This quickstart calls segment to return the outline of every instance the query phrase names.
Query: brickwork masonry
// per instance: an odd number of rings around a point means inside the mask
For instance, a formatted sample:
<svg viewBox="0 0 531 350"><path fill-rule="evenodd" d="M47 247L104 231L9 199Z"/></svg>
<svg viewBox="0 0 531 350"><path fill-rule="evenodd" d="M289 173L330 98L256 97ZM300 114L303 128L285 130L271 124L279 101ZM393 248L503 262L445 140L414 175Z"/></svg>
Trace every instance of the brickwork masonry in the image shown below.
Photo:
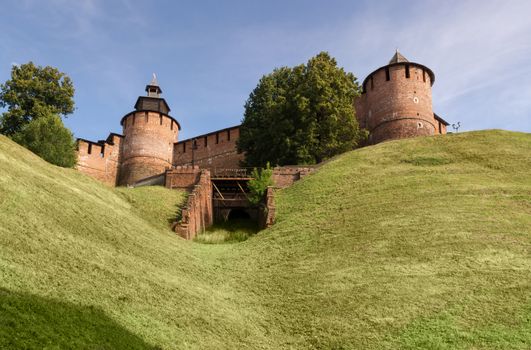
<svg viewBox="0 0 531 350"><path fill-rule="evenodd" d="M144 178L163 173L172 166L172 159L173 145L178 136L178 126L172 118L162 113L149 111L135 111L124 117L122 121L124 139L122 143L122 156L121 167L118 181L119 185L131 185Z"/></svg>
<svg viewBox="0 0 531 350"><path fill-rule="evenodd" d="M200 166L177 166L172 169L166 170L165 183L165 187L171 189L183 189L191 191L198 182L200 177L201 171Z"/></svg>
<svg viewBox="0 0 531 350"><path fill-rule="evenodd" d="M277 188L285 188L291 186L295 182L308 175L312 173L316 170L316 166L314 167L309 166L305 167L297 166L285 166L281 167L275 167L273 170L273 175L272 175L274 186Z"/></svg>
<svg viewBox="0 0 531 350"><path fill-rule="evenodd" d="M354 101L357 119L361 127L369 130L369 143L374 144L388 140L431 135L446 133L446 122L434 114L432 106L432 85L434 81L434 74L428 67L412 62L399 62L382 67L373 72L365 79L361 96Z"/></svg>
<svg viewBox="0 0 531 350"><path fill-rule="evenodd" d="M79 139L77 144L78 152L78 161L76 167L79 171L88 175L108 185L112 186L116 185L121 159L121 145L123 136L116 134L110 134L107 140L103 141L94 142L82 139Z"/></svg>
<svg viewBox="0 0 531 350"><path fill-rule="evenodd" d="M235 126L195 137L194 138L180 141L174 144L173 155L173 165L198 165L202 168L212 169L215 168L236 168L240 167L240 163L244 158L242 153L238 153L236 142L239 137L239 126Z"/></svg>
<svg viewBox="0 0 531 350"><path fill-rule="evenodd" d="M264 199L264 203L261 205L259 213L259 228L264 229L271 227L275 222L276 212L276 208L274 198L275 193L273 187L268 187Z"/></svg>
<svg viewBox="0 0 531 350"><path fill-rule="evenodd" d="M213 224L213 213L211 193L212 193L211 186L210 172L205 169L199 171L199 177L191 192L188 196L186 204L182 210L180 220L173 223L172 228L178 235L185 239L193 239L197 233L202 232L207 228ZM183 175L194 174L195 176L197 168L192 168L188 169L179 169ZM176 183L171 180L179 177L178 172L174 172L169 181L167 175L167 187ZM192 170L189 173L184 170Z"/></svg>

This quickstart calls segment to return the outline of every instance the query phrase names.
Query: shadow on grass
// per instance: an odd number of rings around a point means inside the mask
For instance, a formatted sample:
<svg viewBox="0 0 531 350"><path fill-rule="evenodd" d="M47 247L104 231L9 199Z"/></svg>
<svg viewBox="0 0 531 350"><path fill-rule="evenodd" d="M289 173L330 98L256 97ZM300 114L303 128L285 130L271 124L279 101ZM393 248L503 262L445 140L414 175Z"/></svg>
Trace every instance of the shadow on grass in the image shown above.
<svg viewBox="0 0 531 350"><path fill-rule="evenodd" d="M29 294L14 292L0 288L0 349L41 349L45 348L64 349L157 349L134 334L125 329L107 316L98 308L57 301Z"/></svg>
<svg viewBox="0 0 531 350"><path fill-rule="evenodd" d="M215 224L204 232L197 235L194 240L197 242L207 244L234 243L244 241L259 231L257 222L250 219L238 218Z"/></svg>

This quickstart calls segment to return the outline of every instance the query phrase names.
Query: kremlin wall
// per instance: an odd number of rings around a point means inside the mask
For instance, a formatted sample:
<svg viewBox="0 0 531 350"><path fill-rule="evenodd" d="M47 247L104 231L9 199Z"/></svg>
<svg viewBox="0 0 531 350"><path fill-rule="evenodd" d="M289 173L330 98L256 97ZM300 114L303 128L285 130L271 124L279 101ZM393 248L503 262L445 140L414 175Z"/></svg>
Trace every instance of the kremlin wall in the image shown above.
<svg viewBox="0 0 531 350"><path fill-rule="evenodd" d="M134 185L144 179L165 174L168 169L186 166L197 166L201 169L227 168L232 169L239 168L244 155L238 152L236 144L239 137L239 126L234 126L179 141L178 136L181 127L178 121L170 115L170 107L161 96L162 91L155 77L146 87L146 96L139 96L133 110L121 119L122 134L111 133L106 139L95 142L78 138L78 170L107 184L114 186ZM435 80L435 74L424 65L409 61L397 51L388 64L377 69L368 75L363 82L361 96L354 101L356 116L361 127L369 131L369 145L389 140L440 134L445 134L448 123L433 112L431 88ZM275 169L274 179L278 187L285 187L310 172L310 168L284 167Z"/></svg>

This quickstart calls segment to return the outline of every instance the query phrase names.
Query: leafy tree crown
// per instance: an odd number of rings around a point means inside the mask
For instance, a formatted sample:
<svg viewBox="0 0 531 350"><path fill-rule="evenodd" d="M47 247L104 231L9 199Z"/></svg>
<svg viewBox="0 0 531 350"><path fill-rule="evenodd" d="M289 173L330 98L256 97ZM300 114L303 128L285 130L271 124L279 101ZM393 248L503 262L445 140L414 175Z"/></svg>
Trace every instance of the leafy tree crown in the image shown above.
<svg viewBox="0 0 531 350"><path fill-rule="evenodd" d="M13 135L19 131L32 120L48 116L51 114L66 116L74 112L74 89L72 81L66 74L61 72L56 68L48 66L37 66L32 62L13 66L11 72L11 79L0 85L0 107L7 108L7 112L3 113L0 119L0 133L8 135Z"/></svg>
<svg viewBox="0 0 531 350"><path fill-rule="evenodd" d="M364 137L365 133L360 129L355 116L354 100L359 94L360 88L354 75L337 66L337 61L326 52L321 52L306 63L291 68L285 67L277 68L271 73L262 77L245 104L245 111L238 142L238 150L245 153L245 165L250 166L262 166L268 162L277 165L300 164L314 164L338 154L355 148Z"/></svg>

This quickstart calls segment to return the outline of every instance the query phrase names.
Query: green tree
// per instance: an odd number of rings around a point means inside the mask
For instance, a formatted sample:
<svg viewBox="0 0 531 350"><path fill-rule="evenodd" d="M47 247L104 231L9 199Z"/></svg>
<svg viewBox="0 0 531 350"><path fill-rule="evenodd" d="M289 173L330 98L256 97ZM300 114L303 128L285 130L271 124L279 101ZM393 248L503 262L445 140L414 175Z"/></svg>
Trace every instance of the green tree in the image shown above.
<svg viewBox="0 0 531 350"><path fill-rule="evenodd" d="M74 112L74 88L71 79L65 74L53 67L48 66L44 67L34 65L32 61L18 66L14 65L11 71L11 79L0 85L0 107L7 108L7 111L3 113L0 119L0 133L11 136L23 129L25 125L36 119L43 117L47 117L52 114L65 116Z"/></svg>
<svg viewBox="0 0 531 350"><path fill-rule="evenodd" d="M12 136L13 140L27 148L45 160L53 164L64 167L73 167L76 163L77 159L75 142L72 133L64 126L60 117L50 112L48 115L42 115L37 119L35 119L26 124L22 129Z"/></svg>
<svg viewBox="0 0 531 350"><path fill-rule="evenodd" d="M273 171L271 168L269 163L267 163L266 167L260 170L254 167L251 177L252 179L248 181L248 187L250 192L249 197L250 203L256 205L260 203L264 197L265 194L268 187L273 185L273 178L272 180Z"/></svg>
<svg viewBox="0 0 531 350"><path fill-rule="evenodd" d="M353 104L354 100L359 94L359 86L354 75L338 67L335 59L325 52L321 52L304 64L292 68L284 67L276 69L270 74L263 76L245 104L244 118L242 122L238 144L239 151L245 152L245 165L250 166L262 166L268 162L278 165L295 164L314 164L338 154L355 148L366 134L358 125Z"/></svg>

